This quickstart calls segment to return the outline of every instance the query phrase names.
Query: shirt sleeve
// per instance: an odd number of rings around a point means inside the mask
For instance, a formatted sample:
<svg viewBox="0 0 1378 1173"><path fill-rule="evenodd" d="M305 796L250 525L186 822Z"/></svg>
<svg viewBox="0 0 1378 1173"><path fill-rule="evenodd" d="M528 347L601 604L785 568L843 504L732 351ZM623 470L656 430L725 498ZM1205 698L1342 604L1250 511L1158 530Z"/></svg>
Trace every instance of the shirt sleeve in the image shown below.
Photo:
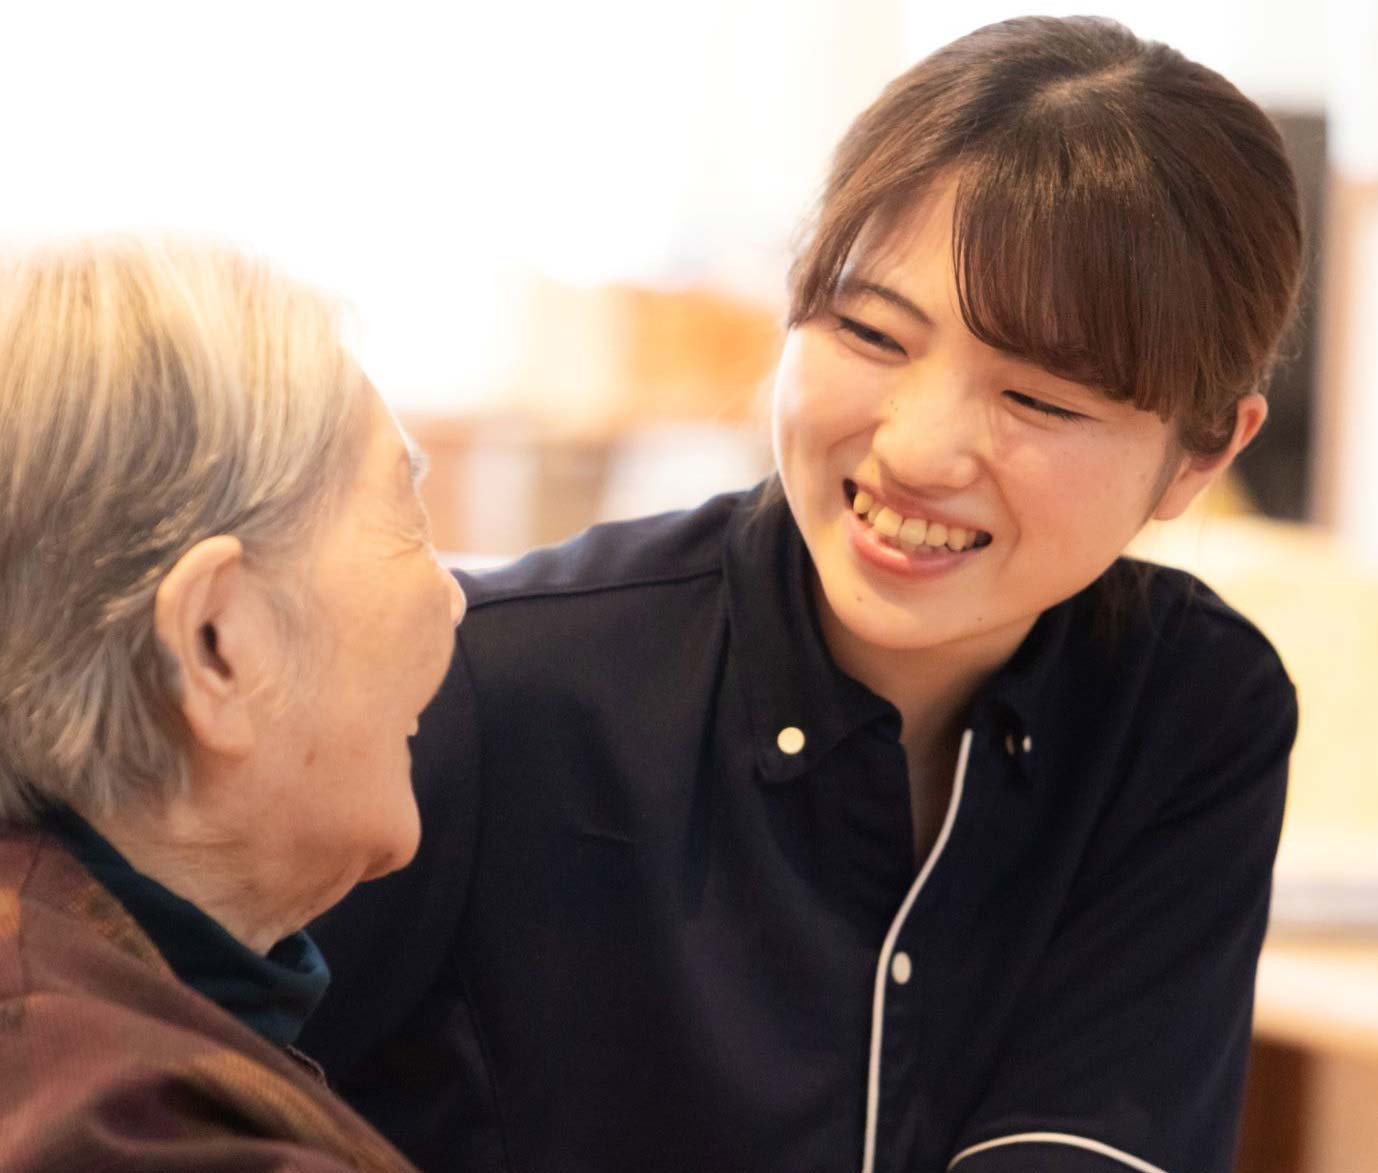
<svg viewBox="0 0 1378 1173"><path fill-rule="evenodd" d="M1176 776L1154 815L1114 858L1078 877L1059 925L1018 1012L982 1101L964 1126L948 1167L960 1173L1109 1173L1122 1170L1230 1173L1250 1038L1255 970L1267 922L1272 868L1282 821L1288 758L1298 724L1295 691L1271 651L1213 694L1193 697L1193 705L1212 716L1205 736L1151 738L1162 751L1139 768Z"/></svg>

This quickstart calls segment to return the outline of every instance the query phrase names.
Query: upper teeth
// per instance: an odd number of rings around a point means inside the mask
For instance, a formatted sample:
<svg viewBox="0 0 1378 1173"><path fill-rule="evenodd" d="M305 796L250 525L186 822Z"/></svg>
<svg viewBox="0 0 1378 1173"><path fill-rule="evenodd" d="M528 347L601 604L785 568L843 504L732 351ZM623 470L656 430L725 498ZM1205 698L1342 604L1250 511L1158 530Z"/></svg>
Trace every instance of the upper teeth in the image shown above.
<svg viewBox="0 0 1378 1173"><path fill-rule="evenodd" d="M887 506L880 506L869 492L858 489L853 502L853 510L861 516L884 538L896 543L908 552L923 546L936 549L944 547L955 552L969 549L976 541L980 532L917 518L905 518Z"/></svg>

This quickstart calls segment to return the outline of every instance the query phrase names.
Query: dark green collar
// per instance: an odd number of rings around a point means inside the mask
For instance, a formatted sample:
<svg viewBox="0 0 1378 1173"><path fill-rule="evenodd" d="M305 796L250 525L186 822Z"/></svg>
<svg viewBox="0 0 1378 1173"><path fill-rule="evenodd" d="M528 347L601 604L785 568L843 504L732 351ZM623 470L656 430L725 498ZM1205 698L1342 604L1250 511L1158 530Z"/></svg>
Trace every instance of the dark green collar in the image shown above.
<svg viewBox="0 0 1378 1173"><path fill-rule="evenodd" d="M291 1045L326 991L330 975L323 956L305 932L297 931L282 939L264 956L255 953L194 905L136 869L78 814L63 806L45 814L44 824L92 875L121 904L153 942L179 979L278 1046Z"/></svg>

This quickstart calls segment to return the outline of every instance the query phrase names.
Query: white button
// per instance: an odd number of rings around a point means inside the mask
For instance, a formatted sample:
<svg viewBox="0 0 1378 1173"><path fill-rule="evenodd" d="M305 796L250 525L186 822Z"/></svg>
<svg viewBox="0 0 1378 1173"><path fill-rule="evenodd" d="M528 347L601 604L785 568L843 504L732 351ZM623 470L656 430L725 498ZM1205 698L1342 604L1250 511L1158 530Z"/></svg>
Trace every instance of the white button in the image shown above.
<svg viewBox="0 0 1378 1173"><path fill-rule="evenodd" d="M777 746L784 754L793 756L799 753L805 745L805 736L802 730L793 726L789 726L782 729L777 736Z"/></svg>
<svg viewBox="0 0 1378 1173"><path fill-rule="evenodd" d="M893 955L891 965L891 974L895 984L904 985L908 983L912 975L912 961L906 952L900 951Z"/></svg>
<svg viewBox="0 0 1378 1173"><path fill-rule="evenodd" d="M1026 735L1023 740L1022 745L1022 749L1026 754L1031 752L1033 743L1031 736Z"/></svg>
<svg viewBox="0 0 1378 1173"><path fill-rule="evenodd" d="M1016 754L1016 746L1013 733L1007 733L1004 740L1004 747L1008 755L1012 757Z"/></svg>

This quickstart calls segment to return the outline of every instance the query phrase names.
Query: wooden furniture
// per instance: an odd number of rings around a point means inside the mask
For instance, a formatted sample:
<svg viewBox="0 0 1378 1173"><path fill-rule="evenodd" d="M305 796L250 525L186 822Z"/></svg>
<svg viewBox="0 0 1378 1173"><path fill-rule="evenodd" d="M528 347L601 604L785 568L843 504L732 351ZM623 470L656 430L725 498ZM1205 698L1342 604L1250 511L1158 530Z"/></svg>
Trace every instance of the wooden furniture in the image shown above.
<svg viewBox="0 0 1378 1173"><path fill-rule="evenodd" d="M1268 941L1261 959L1257 990L1255 1038L1236 1173L1371 1173L1378 1168L1378 938L1307 937L1277 933Z"/></svg>

